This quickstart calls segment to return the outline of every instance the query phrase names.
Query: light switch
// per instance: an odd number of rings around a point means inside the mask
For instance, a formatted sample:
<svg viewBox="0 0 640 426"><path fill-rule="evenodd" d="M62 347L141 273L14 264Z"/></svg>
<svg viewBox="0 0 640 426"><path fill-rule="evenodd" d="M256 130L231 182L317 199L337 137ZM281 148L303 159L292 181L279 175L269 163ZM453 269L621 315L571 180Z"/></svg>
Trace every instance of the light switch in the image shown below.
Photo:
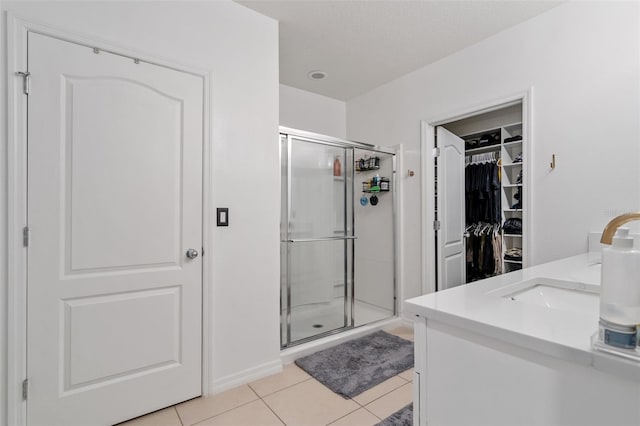
<svg viewBox="0 0 640 426"><path fill-rule="evenodd" d="M228 213L229 208L217 208L217 226L229 226Z"/></svg>

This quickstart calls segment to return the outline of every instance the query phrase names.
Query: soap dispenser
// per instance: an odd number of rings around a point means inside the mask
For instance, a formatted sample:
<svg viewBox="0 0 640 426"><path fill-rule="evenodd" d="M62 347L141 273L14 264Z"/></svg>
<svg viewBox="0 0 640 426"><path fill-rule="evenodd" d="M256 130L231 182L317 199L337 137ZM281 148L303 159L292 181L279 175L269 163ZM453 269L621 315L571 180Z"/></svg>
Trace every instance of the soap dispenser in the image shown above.
<svg viewBox="0 0 640 426"><path fill-rule="evenodd" d="M637 328L640 323L640 251L634 248L634 239L629 234L629 228L618 228L611 246L603 248L602 253L599 335L600 341L607 345L625 349L635 349L637 344Z"/></svg>

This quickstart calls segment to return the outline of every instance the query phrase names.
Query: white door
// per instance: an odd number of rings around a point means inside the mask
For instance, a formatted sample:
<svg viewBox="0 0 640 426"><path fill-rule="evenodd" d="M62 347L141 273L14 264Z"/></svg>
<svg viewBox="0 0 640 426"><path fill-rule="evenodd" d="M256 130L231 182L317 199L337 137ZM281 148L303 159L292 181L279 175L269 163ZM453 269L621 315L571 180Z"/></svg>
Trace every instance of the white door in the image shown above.
<svg viewBox="0 0 640 426"><path fill-rule="evenodd" d="M464 167L465 153L463 140L442 127L437 127L437 145L440 150L437 166L437 215L441 225L437 232L438 270L438 291L464 284L466 272L464 233L465 223L465 192L464 181L465 171Z"/></svg>
<svg viewBox="0 0 640 426"><path fill-rule="evenodd" d="M27 402L28 425L98 425L111 424L201 395L201 335L202 259L185 257L188 248L202 251L202 192L203 80L196 76L109 53L30 32L28 40L28 61L32 87L28 99L28 222L32 233L28 256L27 372L31 390Z"/></svg>

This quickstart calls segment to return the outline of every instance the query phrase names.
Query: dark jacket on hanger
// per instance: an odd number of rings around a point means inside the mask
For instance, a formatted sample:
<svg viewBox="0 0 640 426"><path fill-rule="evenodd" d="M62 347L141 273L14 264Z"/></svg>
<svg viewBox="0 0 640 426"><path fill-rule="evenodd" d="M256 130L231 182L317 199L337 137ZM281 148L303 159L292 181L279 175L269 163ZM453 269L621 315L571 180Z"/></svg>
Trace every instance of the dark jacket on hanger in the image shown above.
<svg viewBox="0 0 640 426"><path fill-rule="evenodd" d="M499 224L501 221L501 208L500 181L498 175L499 166L494 162L479 164L470 164L465 169L465 201L466 221L467 225L481 221L493 224Z"/></svg>

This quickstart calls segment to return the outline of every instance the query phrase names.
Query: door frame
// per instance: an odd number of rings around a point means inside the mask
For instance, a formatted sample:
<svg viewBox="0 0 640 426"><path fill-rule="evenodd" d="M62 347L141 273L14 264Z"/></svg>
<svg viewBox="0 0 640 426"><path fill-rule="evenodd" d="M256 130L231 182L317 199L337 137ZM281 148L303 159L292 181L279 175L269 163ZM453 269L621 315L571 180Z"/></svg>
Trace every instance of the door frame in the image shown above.
<svg viewBox="0 0 640 426"><path fill-rule="evenodd" d="M203 192L202 255L209 259L213 252L211 233L212 225L211 218L213 194L211 111L213 95L211 85L213 72L149 54L93 37L71 32L21 18L7 11L7 63L6 67L7 107L7 320L7 424L26 425L26 403L23 399L22 381L26 378L27 322L27 250L23 245L23 229L27 224L27 97L23 93L23 79L14 73L27 70L27 33L31 32L90 47L193 75L203 79ZM211 295L213 287L213 277L210 262L202 260L202 330L201 343L202 355L201 386L203 396L208 395L211 372L210 357L212 344L210 334L213 329L212 317L209 313Z"/></svg>
<svg viewBox="0 0 640 426"><path fill-rule="evenodd" d="M437 263L435 247L435 233L433 225L435 219L433 202L435 181L434 153L435 143L435 128L440 125L496 110L518 103L522 103L523 135L527 142L524 148L527 161L523 168L524 179L531 183L531 172L533 161L533 152L531 148L533 137L533 86L525 90L482 103L469 106L458 110L432 117L431 119L421 120L421 184L422 188L421 199L421 254L421 294L436 292L436 273ZM523 213L524 222L523 231L524 264L530 266L533 237L531 230L531 223L533 216L533 212L531 208L533 198L531 188L524 195L526 209Z"/></svg>

